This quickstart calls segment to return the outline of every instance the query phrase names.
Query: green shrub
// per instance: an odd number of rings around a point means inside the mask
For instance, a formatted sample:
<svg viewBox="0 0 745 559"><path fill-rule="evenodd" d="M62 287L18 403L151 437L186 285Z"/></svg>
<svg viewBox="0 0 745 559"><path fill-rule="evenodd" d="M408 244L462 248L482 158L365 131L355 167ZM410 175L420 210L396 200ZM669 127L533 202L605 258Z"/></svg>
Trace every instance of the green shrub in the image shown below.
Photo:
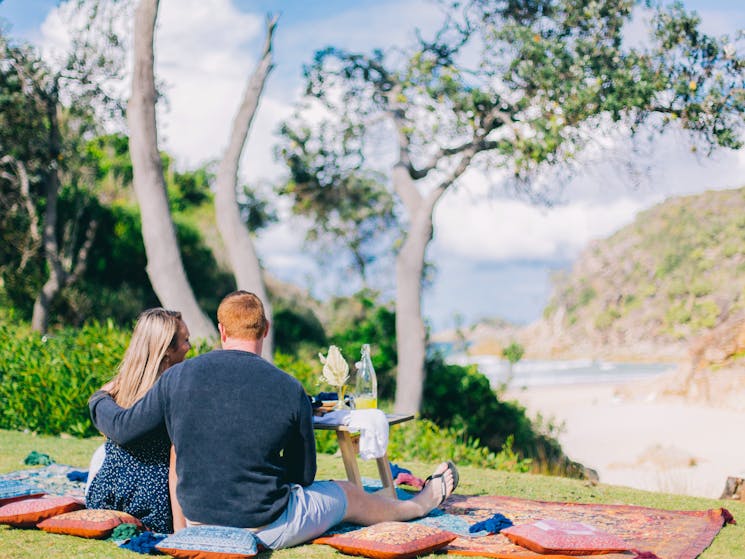
<svg viewBox="0 0 745 559"><path fill-rule="evenodd" d="M401 460L433 462L449 459L460 465L469 465L513 472L526 472L530 470L532 460L521 458L513 449L513 436L508 436L502 449L496 453L481 445L478 440L467 437L463 429L441 428L428 419L419 419L415 421L392 426L389 439L388 454L392 461Z"/></svg>
<svg viewBox="0 0 745 559"><path fill-rule="evenodd" d="M274 334L274 343L277 350L287 354L296 353L302 345L311 345L315 347L323 347L327 345L326 335L322 325L316 316L310 309L292 305L280 300L274 304L272 320L272 330Z"/></svg>
<svg viewBox="0 0 745 559"><path fill-rule="evenodd" d="M91 323L80 329L65 329L43 337L33 332L25 325L0 324L0 339L4 340L0 354L0 428L26 430L44 434L68 433L77 436L91 436L97 432L90 422L87 401L93 391L112 378L116 367L121 359L130 335L109 323L105 324Z"/></svg>
<svg viewBox="0 0 745 559"><path fill-rule="evenodd" d="M617 319L621 317L619 310L614 307L610 307L605 309L600 313L597 316L595 320L595 327L601 330L609 328Z"/></svg>
<svg viewBox="0 0 745 559"><path fill-rule="evenodd" d="M285 353L277 350L274 355L274 363L277 367L291 375L301 382L307 393L312 394L316 394L322 390L321 380L321 374L322 366L318 360L317 355L308 353L302 356Z"/></svg>
<svg viewBox="0 0 745 559"><path fill-rule="evenodd" d="M709 300L704 300L695 304L693 310L694 323L693 326L698 329L705 329L712 328L718 324L721 310L715 301Z"/></svg>
<svg viewBox="0 0 745 559"><path fill-rule="evenodd" d="M632 293L625 296L623 300L624 309L626 312L635 310L641 307L644 301L636 295Z"/></svg>
<svg viewBox="0 0 745 559"><path fill-rule="evenodd" d="M674 277L669 280L669 285L667 291L668 299L673 300L688 295L690 288L689 282L679 277Z"/></svg>
<svg viewBox="0 0 745 559"><path fill-rule="evenodd" d="M360 358L362 344L369 344L371 349L371 357L376 374L378 386L378 396L382 399L393 399L395 394L397 355L395 328L395 312L384 305L376 303L374 293L362 292L352 297L333 301L334 310L345 318L331 325L329 337L330 342L340 347L345 358L352 364Z"/></svg>
<svg viewBox="0 0 745 559"><path fill-rule="evenodd" d="M690 322L691 318L691 311L686 302L679 301L671 304L668 308L665 314L666 323L671 327L672 327Z"/></svg>
<svg viewBox="0 0 745 559"><path fill-rule="evenodd" d="M529 419L524 408L517 403L500 401L496 393L491 387L488 379L473 365L465 367L447 364L439 357L435 357L427 362L427 375L423 392L422 417L429 419L441 427L453 429L471 441L478 441L490 451L495 453L506 452L508 439L514 446L514 452L521 457L533 459L532 468L547 473L559 473L582 477L583 468L567 459L552 433Z"/></svg>
<svg viewBox="0 0 745 559"><path fill-rule="evenodd" d="M510 364L514 364L521 360L525 352L524 347L517 343L513 341L501 351L504 358L508 360Z"/></svg>
<svg viewBox="0 0 745 559"><path fill-rule="evenodd" d="M591 286L585 286L580 293L578 303L577 301L577 306L582 307L587 305L595 298L597 294L595 289Z"/></svg>

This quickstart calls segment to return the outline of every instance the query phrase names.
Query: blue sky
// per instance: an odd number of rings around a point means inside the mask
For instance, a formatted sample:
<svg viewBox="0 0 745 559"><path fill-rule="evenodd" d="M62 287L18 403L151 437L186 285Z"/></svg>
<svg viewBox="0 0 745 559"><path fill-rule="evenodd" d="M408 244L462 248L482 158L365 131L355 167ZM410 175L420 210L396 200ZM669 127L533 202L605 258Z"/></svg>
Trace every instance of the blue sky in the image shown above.
<svg viewBox="0 0 745 559"><path fill-rule="evenodd" d="M600 163L590 164L569 187L566 204L549 211L487 193L490 187L475 179L447 194L437 209L435 237L428 256L437 270L424 298L424 310L436 329L452 326L457 314L468 322L481 317L498 316L525 324L539 317L549 296L551 272L567 268L589 240L604 236L631 221L637 212L671 195L745 185L745 153L718 153L711 161L693 158L681 138L671 135L656 143L648 155L653 171L645 182L633 189L620 166L608 166L607 159L623 159L623 153L599 157ZM262 39L264 14L269 11L282 13L275 38L275 70L271 75L246 150L241 173L248 181L262 183L275 182L282 171L274 160L272 148L278 123L290 114L302 88L301 70L316 49L329 45L361 50L405 44L416 26L431 30L439 20L438 9L428 0L357 1L327 0L321 2L252 0L161 0L156 48L158 77L165 82L170 107L158 113L162 147L175 155L182 166L192 166L217 157L227 137L227 131L245 81L256 60ZM265 233L258 241L257 251L271 273L309 288L319 297L348 289L348 278L327 273L302 246L301 224L287 222ZM56 0L5 0L0 2L0 17L11 25L11 34L50 48L59 43L62 24L55 14ZM744 0L685 0L685 5L700 12L705 30L716 35L745 27ZM390 293L394 285L384 281L380 286Z"/></svg>

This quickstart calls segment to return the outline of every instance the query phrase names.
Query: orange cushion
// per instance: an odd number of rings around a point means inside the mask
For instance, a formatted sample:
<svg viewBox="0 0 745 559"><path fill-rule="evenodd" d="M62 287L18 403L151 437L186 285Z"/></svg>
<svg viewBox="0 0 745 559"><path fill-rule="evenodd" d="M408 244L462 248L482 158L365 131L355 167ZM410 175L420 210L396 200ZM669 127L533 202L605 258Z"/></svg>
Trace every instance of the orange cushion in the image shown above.
<svg viewBox="0 0 745 559"><path fill-rule="evenodd" d="M53 533L74 535L87 538L107 538L117 525L128 523L143 528L142 522L130 514L119 511L100 509L85 509L59 515L45 520L36 526L42 530Z"/></svg>
<svg viewBox="0 0 745 559"><path fill-rule="evenodd" d="M0 507L0 524L7 524L12 526L25 528L32 527L44 520L68 512L85 508L81 502L71 497L57 496L44 496L40 498L31 498L13 502Z"/></svg>
<svg viewBox="0 0 745 559"><path fill-rule="evenodd" d="M327 537L318 538L313 542L329 545L344 553L380 559L404 559L429 553L443 547L456 538L456 534L420 524L400 522L383 522L354 531Z"/></svg>
<svg viewBox="0 0 745 559"><path fill-rule="evenodd" d="M630 546L616 536L599 530L589 525L577 522L569 522L546 519L531 523L518 525L504 529L500 532L514 543L537 553L546 554L583 555L601 554L626 551Z"/></svg>

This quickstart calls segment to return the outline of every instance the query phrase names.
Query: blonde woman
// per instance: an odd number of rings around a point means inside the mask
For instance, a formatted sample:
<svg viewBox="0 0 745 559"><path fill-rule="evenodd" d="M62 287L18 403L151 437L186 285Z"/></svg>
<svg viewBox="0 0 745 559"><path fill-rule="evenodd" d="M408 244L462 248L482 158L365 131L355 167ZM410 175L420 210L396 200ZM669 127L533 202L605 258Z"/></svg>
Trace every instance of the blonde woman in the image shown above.
<svg viewBox="0 0 745 559"><path fill-rule="evenodd" d="M174 502L172 509L169 491L169 462L171 455L171 443L164 424L127 446L120 446L108 439L105 444L105 455L100 468L94 475L93 468L88 476L93 476L86 494L86 507L93 509L110 509L124 511L142 520L145 525L156 532L171 533L174 525L182 525L178 503ZM131 407L148 391L167 368L182 361L190 348L188 328L178 312L157 308L145 310L138 318L130 342L116 376L107 386L112 396L119 405L125 408Z"/></svg>

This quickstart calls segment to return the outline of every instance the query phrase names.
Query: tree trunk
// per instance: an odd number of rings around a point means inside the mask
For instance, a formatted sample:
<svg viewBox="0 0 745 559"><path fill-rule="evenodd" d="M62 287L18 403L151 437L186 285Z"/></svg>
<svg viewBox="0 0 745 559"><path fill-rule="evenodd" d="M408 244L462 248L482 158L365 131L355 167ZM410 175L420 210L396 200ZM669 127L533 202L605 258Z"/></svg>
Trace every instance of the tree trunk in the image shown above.
<svg viewBox="0 0 745 559"><path fill-rule="evenodd" d="M421 310L422 276L426 249L431 239L433 230L431 213L422 209L412 217L408 234L396 259L396 330L398 362L397 384L395 402L395 413L416 413L420 410L425 374L425 359L426 343L425 328Z"/></svg>
<svg viewBox="0 0 745 559"><path fill-rule="evenodd" d="M43 234L43 245L49 276L39 292L34 302L31 327L34 331L44 334L48 331L50 306L53 299L59 292L64 280L64 274L57 258L56 224L58 189L56 171L53 171L52 175L47 179L48 183L46 195L46 204Z"/></svg>
<svg viewBox="0 0 745 559"><path fill-rule="evenodd" d="M50 276L42 287L35 300L33 308L32 322L31 325L33 330L42 334L47 333L49 322L49 315L51 302L60 290L60 283L56 273L50 271Z"/></svg>
<svg viewBox="0 0 745 559"><path fill-rule="evenodd" d="M249 80L240 107L234 119L228 146L218 168L215 185L216 193L215 200L216 220L238 288L253 292L262 300L267 317L271 321L271 306L265 287L260 263L254 248L250 233L241 218L236 194L240 159L267 77L272 68L272 58L271 47L272 35L277 22L276 18L267 18L267 34L262 58ZM271 360L273 352L272 335L265 339L262 353L264 358Z"/></svg>
<svg viewBox="0 0 745 559"><path fill-rule="evenodd" d="M56 99L46 101L46 112L49 123L48 152L50 164L45 174L45 209L42 230L42 244L48 269L49 276L35 299L32 317L32 329L43 334L47 332L49 321L49 310L52 301L59 291L65 280L63 270L59 260L59 246L57 240L57 205L59 194L59 178L58 173L59 157L61 150L61 141L57 115L57 104Z"/></svg>
<svg viewBox="0 0 745 559"><path fill-rule="evenodd" d="M441 192L434 193L426 198L422 197L404 165L399 164L394 167L392 175L394 189L401 199L407 211L410 226L400 250L396 257L396 338L398 357L397 383L394 408L396 413L416 413L420 410L425 374L426 335L421 309L422 279L426 249L432 237L433 229L432 217L434 206Z"/></svg>
<svg viewBox="0 0 745 559"><path fill-rule="evenodd" d="M169 208L161 160L157 144L156 116L155 109L156 93L154 79L154 34L159 0L140 0L135 11L134 42L134 65L132 83L132 94L128 106L127 115L130 132L130 150L133 167L133 183L141 213L143 238L148 262L146 270L156 295L164 306L181 312L194 338L199 339L217 338L217 332L214 325L199 307L185 273Z"/></svg>

